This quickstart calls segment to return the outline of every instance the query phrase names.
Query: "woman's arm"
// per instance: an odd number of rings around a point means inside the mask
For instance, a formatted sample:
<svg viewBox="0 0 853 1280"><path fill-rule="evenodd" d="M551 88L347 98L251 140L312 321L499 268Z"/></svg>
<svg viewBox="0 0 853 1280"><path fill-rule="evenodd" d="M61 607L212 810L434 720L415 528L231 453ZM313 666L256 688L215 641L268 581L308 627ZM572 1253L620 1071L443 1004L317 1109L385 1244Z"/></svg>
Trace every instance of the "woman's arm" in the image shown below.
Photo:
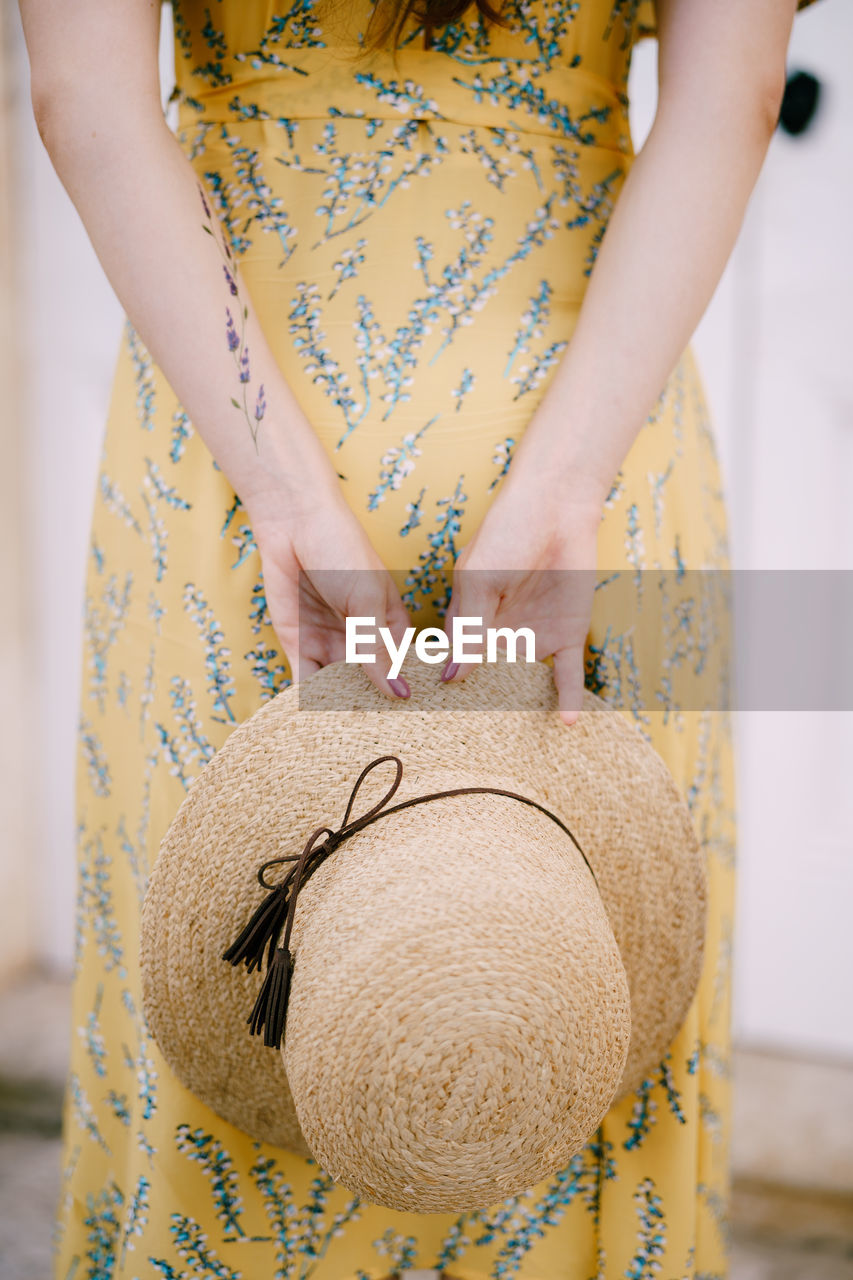
<svg viewBox="0 0 853 1280"><path fill-rule="evenodd" d="M658 0L658 105L651 131L626 177L604 235L568 349L519 445L506 481L524 479L525 463L554 465L572 486L588 480L592 494L606 496L624 457L690 339L715 290L733 248L777 122L786 80L785 60L796 0Z"/></svg>
<svg viewBox="0 0 853 1280"><path fill-rule="evenodd" d="M490 570L489 574L459 574L449 614L484 615L485 625L539 625L554 637L554 669L563 719L573 724L582 701L584 644L592 607L592 573L576 576L575 583L589 578L589 589L573 602L538 599L532 579L522 596L531 618L520 619L520 605L498 607L501 571L595 568L595 541L605 498L630 447L688 343L718 283L735 242L777 120L785 83L785 60L796 0L658 0L658 106L651 132L625 178L601 244L569 346L520 441L503 485L478 531L456 562L457 570ZM537 592L541 592L560 575L545 575Z"/></svg>
<svg viewBox="0 0 853 1280"><path fill-rule="evenodd" d="M31 99L39 132L61 181L78 211L105 272L128 317L247 510L261 554L272 621L297 680L343 654L343 620L347 612L382 615L398 637L409 621L396 589L344 499L335 470L277 366L206 189L164 119L157 66L161 0L19 0L31 68ZM299 583L299 565L343 571L338 575L323 574L324 593ZM296 628L299 602L316 622L311 631ZM383 692L390 692L377 663L365 668ZM340 583L334 599L326 599L332 581Z"/></svg>

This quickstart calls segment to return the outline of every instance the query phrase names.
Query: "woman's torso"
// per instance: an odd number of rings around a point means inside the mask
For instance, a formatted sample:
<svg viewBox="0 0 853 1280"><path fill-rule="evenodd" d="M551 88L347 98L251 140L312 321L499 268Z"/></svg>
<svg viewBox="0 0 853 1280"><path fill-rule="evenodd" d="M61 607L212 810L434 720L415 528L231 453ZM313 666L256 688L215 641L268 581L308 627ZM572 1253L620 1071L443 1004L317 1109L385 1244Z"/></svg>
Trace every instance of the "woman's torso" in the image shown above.
<svg viewBox="0 0 853 1280"><path fill-rule="evenodd" d="M633 47L654 18L648 0L506 0L506 27L487 24L472 3L461 22L434 29L426 49L422 23L409 19L397 47L364 53L359 43L372 7L363 0L299 0L277 12L270 0L174 1L178 137L212 199L277 362L341 477L344 494L388 566L405 574L405 602L422 626L434 621L435 592L465 541L473 536L569 341L612 210L634 158L626 89ZM718 490L717 461L704 410L703 390L689 347L660 395L657 430L641 432L615 482L599 541L602 563L621 564L644 523L656 531L645 540L653 559L674 567L671 546L654 555L664 483L672 521L682 528L675 563L705 563L725 553L717 528L711 540L688 530L691 494ZM684 407L690 400L696 409L686 435Z"/></svg>
<svg viewBox="0 0 853 1280"><path fill-rule="evenodd" d="M359 505L375 510L386 501L398 500L397 528L418 517L419 487L409 483L403 503L400 474L428 444L446 457L438 483L451 505L464 501L476 524L492 494L487 483L468 493L457 462L466 445L495 454L489 481L498 478L568 341L607 222L633 154L625 91L637 6L598 0L508 2L506 29L488 25L472 4L463 22L435 29L429 50L417 20L406 23L396 54L386 49L356 58L371 6L362 1L302 3L274 12L272 1L204 4L181 0L174 9L179 138L212 194L276 357Z"/></svg>

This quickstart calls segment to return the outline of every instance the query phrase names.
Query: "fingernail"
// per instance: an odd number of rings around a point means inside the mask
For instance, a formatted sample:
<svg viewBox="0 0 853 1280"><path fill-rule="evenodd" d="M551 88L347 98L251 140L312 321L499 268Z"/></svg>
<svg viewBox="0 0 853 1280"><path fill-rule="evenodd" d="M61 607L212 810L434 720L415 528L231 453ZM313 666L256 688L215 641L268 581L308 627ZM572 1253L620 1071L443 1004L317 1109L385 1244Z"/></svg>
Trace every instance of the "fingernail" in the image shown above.
<svg viewBox="0 0 853 1280"><path fill-rule="evenodd" d="M452 680L458 671L460 663L456 662L452 662L444 668L441 674L441 680L446 682Z"/></svg>
<svg viewBox="0 0 853 1280"><path fill-rule="evenodd" d="M397 678L388 678L388 684L396 696L402 698L409 698L411 691L406 681L401 677Z"/></svg>

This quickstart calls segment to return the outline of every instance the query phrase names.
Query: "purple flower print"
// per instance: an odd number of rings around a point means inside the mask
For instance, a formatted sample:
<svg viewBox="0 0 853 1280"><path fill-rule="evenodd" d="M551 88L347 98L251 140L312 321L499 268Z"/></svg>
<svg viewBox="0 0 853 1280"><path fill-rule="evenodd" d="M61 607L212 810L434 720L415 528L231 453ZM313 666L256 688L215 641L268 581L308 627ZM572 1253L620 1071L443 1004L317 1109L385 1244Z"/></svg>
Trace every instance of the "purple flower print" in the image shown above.
<svg viewBox="0 0 853 1280"><path fill-rule="evenodd" d="M198 188L207 220L202 230L213 237L221 253L224 253L223 271L231 298L237 298L240 306L240 329L239 334L230 307L226 306L226 338L229 351L234 355L239 381L243 388L241 404L233 395L230 403L243 414L257 449L257 431L266 409L263 383L258 386L253 421L250 415L247 393L247 385L250 381L249 347L245 340L246 321L249 315L246 304L240 305L239 292L236 278L237 274L228 244L215 235L212 224L213 218L202 188L198 183Z"/></svg>
<svg viewBox="0 0 853 1280"><path fill-rule="evenodd" d="M263 384L260 384L254 414L256 422L259 423L263 417L266 407Z"/></svg>
<svg viewBox="0 0 853 1280"><path fill-rule="evenodd" d="M227 322L226 327L226 331L229 351L233 352L240 346L240 340L237 334L233 318L230 309L226 307Z"/></svg>

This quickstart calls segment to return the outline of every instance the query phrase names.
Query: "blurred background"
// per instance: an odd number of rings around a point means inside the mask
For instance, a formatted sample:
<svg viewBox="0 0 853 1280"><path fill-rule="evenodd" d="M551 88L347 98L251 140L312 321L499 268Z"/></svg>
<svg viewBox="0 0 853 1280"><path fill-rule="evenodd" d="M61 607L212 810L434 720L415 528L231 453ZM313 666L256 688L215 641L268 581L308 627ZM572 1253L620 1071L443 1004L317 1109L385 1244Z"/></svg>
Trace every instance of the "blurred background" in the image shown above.
<svg viewBox="0 0 853 1280"><path fill-rule="evenodd" d="M0 0L0 458L0 1201L0 1280L41 1280L49 1274L50 1229L58 1185L59 1112L69 1031L68 993L75 886L73 775L88 520L123 315L32 121L26 54L16 2ZM737 711L739 904L733 947L735 1001L734 1280L837 1280L853 1273L853 711ZM693 341L709 396L729 501L733 568L775 570L853 569L853 258L850 211L853 198L853 4L823 0L797 16L789 52L789 81L780 121L732 258ZM635 49L630 88L635 148L641 147L655 108L656 42L647 39ZM164 105L173 84L171 12L164 7L161 70Z"/></svg>

